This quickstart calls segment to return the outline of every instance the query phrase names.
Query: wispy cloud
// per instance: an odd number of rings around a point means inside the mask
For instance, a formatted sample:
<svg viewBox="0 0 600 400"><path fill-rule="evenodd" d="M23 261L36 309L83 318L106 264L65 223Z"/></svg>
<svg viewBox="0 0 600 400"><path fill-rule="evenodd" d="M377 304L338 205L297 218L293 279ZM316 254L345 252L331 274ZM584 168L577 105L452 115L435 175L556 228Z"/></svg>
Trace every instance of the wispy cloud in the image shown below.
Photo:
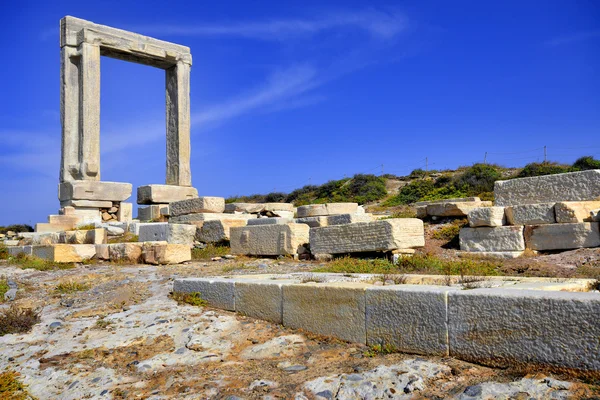
<svg viewBox="0 0 600 400"><path fill-rule="evenodd" d="M135 30L150 35L201 36L228 36L267 40L279 40L294 37L302 37L311 36L326 31L344 29L354 29L363 31L374 37L384 39L393 38L406 29L408 22L404 15L398 12L388 12L372 9L362 11L329 13L324 16L315 18L285 18L254 22L182 25L155 25L135 26Z"/></svg>
<svg viewBox="0 0 600 400"><path fill-rule="evenodd" d="M587 40L595 38L600 38L600 29L596 30L582 31L567 35L560 36L552 39L545 42L545 46L554 47L562 45L570 44Z"/></svg>

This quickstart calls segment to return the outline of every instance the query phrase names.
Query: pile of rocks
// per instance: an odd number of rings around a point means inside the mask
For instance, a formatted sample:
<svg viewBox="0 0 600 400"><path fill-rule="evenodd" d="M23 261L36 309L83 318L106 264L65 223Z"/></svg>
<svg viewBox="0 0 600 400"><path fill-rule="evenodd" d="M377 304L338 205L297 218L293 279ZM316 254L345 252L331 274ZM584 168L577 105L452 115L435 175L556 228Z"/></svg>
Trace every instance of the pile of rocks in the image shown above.
<svg viewBox="0 0 600 400"><path fill-rule="evenodd" d="M8 246L11 245L16 245L18 242L18 235L16 232L12 231L8 231L5 233L0 233L0 242L1 242Z"/></svg>
<svg viewBox="0 0 600 400"><path fill-rule="evenodd" d="M492 206L492 201L483 201L478 197L469 197L467 198L457 198L432 201L424 201L415 203L417 216L419 218L423 218L430 217L434 219L441 217L466 217L471 210L482 207L487 207Z"/></svg>
<svg viewBox="0 0 600 400"><path fill-rule="evenodd" d="M506 257L517 257L527 248L535 251L548 250L562 250L600 246L600 169L580 172L525 178L496 182L494 190L496 202L494 207L475 208L468 213L469 227L460 230L460 246L462 250Z"/></svg>

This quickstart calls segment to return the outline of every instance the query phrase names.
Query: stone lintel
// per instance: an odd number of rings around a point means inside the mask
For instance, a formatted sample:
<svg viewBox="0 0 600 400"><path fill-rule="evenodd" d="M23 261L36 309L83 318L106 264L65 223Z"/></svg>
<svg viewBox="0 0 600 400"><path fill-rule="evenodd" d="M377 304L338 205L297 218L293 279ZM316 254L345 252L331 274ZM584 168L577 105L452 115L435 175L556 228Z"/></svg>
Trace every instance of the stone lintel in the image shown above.
<svg viewBox="0 0 600 400"><path fill-rule="evenodd" d="M96 181L67 181L59 184L58 190L59 194L59 200L62 202L69 200L83 200L106 201L114 201L118 202L123 201L130 197L132 192L132 185L129 183Z"/></svg>
<svg viewBox="0 0 600 400"><path fill-rule="evenodd" d="M149 185L141 186L137 188L137 203L141 205L150 204L168 204L177 201L190 199L198 197L197 189L189 186L163 185L164 184L153 184Z"/></svg>

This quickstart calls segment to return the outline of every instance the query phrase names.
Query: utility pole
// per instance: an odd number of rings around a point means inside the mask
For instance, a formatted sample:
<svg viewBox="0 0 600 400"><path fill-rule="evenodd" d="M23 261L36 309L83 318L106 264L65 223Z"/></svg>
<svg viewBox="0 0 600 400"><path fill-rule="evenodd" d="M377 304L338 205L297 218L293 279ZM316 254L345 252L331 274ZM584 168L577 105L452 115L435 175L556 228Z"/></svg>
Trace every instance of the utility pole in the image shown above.
<svg viewBox="0 0 600 400"><path fill-rule="evenodd" d="M381 167L381 175L384 175L384 165L382 162Z"/></svg>
<svg viewBox="0 0 600 400"><path fill-rule="evenodd" d="M547 161L547 147L545 144L544 149L544 163L548 162Z"/></svg>
<svg viewBox="0 0 600 400"><path fill-rule="evenodd" d="M425 168L426 166L425 170L427 174L428 172L428 159L426 156L425 161Z"/></svg>
<svg viewBox="0 0 600 400"><path fill-rule="evenodd" d="M485 152L484 159L483 163L486 164L487 156L487 154L489 153Z"/></svg>

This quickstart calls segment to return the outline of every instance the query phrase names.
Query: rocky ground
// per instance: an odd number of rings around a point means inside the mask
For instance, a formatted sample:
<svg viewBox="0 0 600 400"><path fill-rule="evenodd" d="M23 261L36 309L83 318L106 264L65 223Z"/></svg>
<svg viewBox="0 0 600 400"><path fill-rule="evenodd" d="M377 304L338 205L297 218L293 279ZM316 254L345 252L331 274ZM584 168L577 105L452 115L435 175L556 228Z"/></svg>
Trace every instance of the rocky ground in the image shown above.
<svg viewBox="0 0 600 400"><path fill-rule="evenodd" d="M365 399L393 398L404 399L533 399L600 398L600 392L593 381L567 375L553 375L540 371L515 371L494 369L453 359L399 354L379 354L365 346L324 338L224 311L178 303L169 297L173 278L234 273L280 273L312 270L314 263L285 260L240 259L211 262L195 262L178 266L153 266L102 264L79 266L69 270L39 271L0 264L0 274L18 286L16 300L0 305L5 308L11 303L40 310L42 319L29 333L0 336L0 372L10 369L19 373L30 394L41 399L124 398L165 399ZM66 294L57 292L57 284L77 282L81 290Z"/></svg>

